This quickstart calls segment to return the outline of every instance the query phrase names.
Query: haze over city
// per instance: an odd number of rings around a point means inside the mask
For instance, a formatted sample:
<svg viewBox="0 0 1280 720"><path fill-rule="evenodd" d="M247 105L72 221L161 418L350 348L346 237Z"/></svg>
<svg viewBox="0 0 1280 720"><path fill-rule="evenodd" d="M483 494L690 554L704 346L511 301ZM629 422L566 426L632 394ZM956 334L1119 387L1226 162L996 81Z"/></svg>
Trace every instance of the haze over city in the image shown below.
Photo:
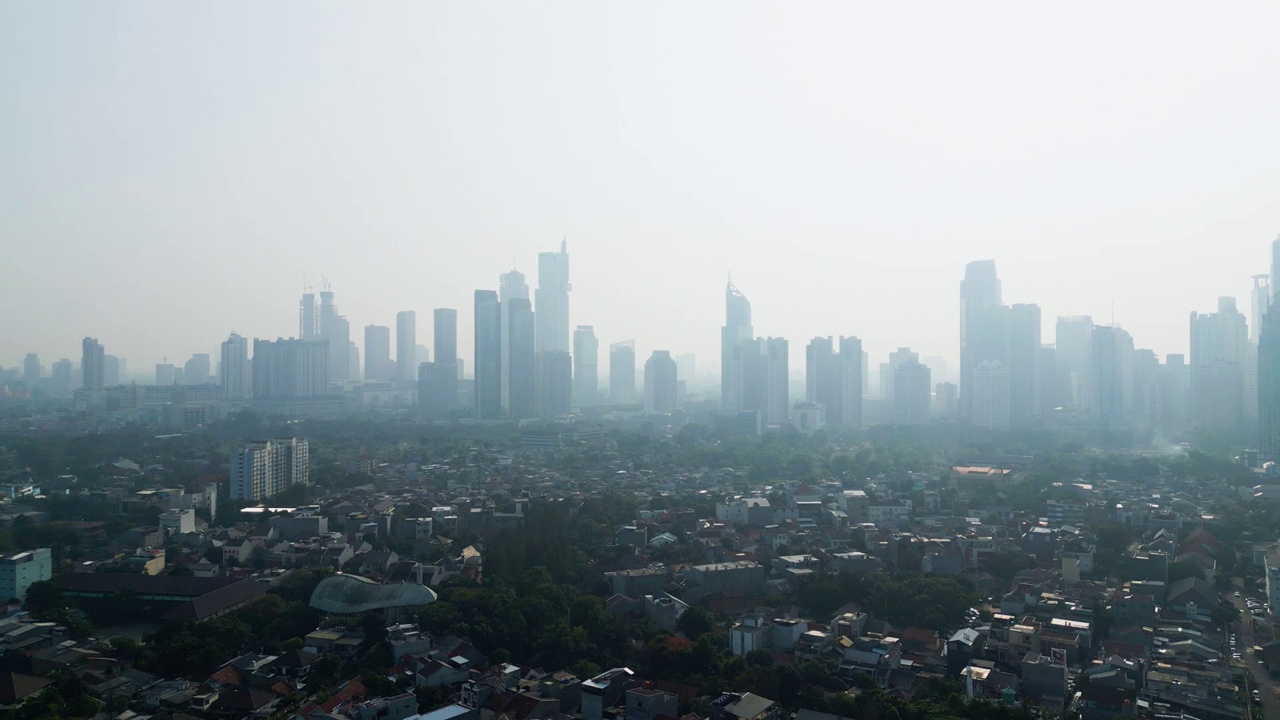
<svg viewBox="0 0 1280 720"><path fill-rule="evenodd" d="M1270 35L1280 12L1273 4L1074 6L1067 12L1014 4L912 8L818 3L784 10L762 3L643 7L598 3L519 5L221 5L214 7L8 3L0 8L0 87L7 89L0 140L0 234L7 239L0 319L0 365L13 368L27 352L78 359L81 337L93 336L137 370L215 349L232 329L249 338L296 335L299 292L328 279L353 327L393 324L397 310L417 310L419 338L429 337L431 308L458 307L460 356L470 359L472 290L492 287L513 266L535 277L535 255L567 238L573 257L572 323L593 324L603 345L633 337L642 360L654 348L697 354L701 371L715 374L726 275L751 298L757 333L791 338L792 368L803 367L803 345L813 335L858 334L874 363L899 345L958 364L958 285L968 261L995 258L1007 301L1040 304L1047 343L1059 314L1117 322L1158 355L1188 350L1187 313L1214 310L1219 295L1233 295L1247 314L1249 276L1268 271L1268 244L1277 232L1280 103L1267 91L1280 51Z"/></svg>

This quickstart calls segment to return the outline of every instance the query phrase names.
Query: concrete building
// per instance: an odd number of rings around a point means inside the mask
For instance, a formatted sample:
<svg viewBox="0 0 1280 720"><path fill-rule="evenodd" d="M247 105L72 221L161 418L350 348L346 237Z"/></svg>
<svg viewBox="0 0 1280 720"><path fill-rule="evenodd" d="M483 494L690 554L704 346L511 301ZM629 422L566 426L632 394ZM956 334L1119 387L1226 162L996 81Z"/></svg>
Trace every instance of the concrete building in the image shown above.
<svg viewBox="0 0 1280 720"><path fill-rule="evenodd" d="M105 386L104 348L95 338L85 337L82 342L82 358L81 365L83 389L91 391L101 391Z"/></svg>
<svg viewBox="0 0 1280 720"><path fill-rule="evenodd" d="M364 376L365 380L388 381L395 377L396 369L391 362L391 332L389 326L371 325L366 326L364 330Z"/></svg>
<svg viewBox="0 0 1280 720"><path fill-rule="evenodd" d="M277 494L297 484L309 483L309 450L307 440L300 438L285 438L253 442L231 454L230 486L232 498L257 501Z"/></svg>
<svg viewBox="0 0 1280 720"><path fill-rule="evenodd" d="M973 390L971 400L972 423L977 427L998 430L1006 430L1010 428L1010 375L1008 367L1000 361L982 361L974 368L972 376Z"/></svg>
<svg viewBox="0 0 1280 720"><path fill-rule="evenodd" d="M6 600L13 599L25 601L26 592L32 583L50 580L52 576L52 558L50 548L42 548L34 550L0 555L0 596Z"/></svg>
<svg viewBox="0 0 1280 720"><path fill-rule="evenodd" d="M742 394L744 357L743 359L744 342L754 337L752 325L750 301L730 281L726 287L726 321L721 330L721 412L731 415L745 409Z"/></svg>
<svg viewBox="0 0 1280 720"><path fill-rule="evenodd" d="M599 344L591 325L578 325L574 332L573 341L573 379L572 402L574 406L596 405L599 401L598 357Z"/></svg>
<svg viewBox="0 0 1280 720"><path fill-rule="evenodd" d="M922 426L928 423L931 412L931 391L932 385L930 368L920 362L917 354L906 348L899 348L890 358L890 396L893 412L892 417L894 426Z"/></svg>
<svg viewBox="0 0 1280 720"><path fill-rule="evenodd" d="M645 376L644 403L646 412L651 413L669 412L677 407L677 388L678 380L676 363L667 350L655 350L645 364Z"/></svg>
<svg viewBox="0 0 1280 720"><path fill-rule="evenodd" d="M501 305L498 294L490 290L476 290L474 300L474 383L475 417L484 421L502 418L503 404L502 400L503 368L502 356L503 332Z"/></svg>
<svg viewBox="0 0 1280 720"><path fill-rule="evenodd" d="M959 407L961 420L972 420L976 389L976 373L981 362L1007 362L1007 308L1001 301L1001 286L993 259L967 263L961 284L960 359Z"/></svg>
<svg viewBox="0 0 1280 720"><path fill-rule="evenodd" d="M326 341L308 341L281 338L274 341L254 339L252 382L252 396L259 400L316 398L326 395L331 377L329 364L333 354Z"/></svg>
<svg viewBox="0 0 1280 720"><path fill-rule="evenodd" d="M403 382L416 382L418 368L422 362L426 362L429 358L418 361L418 347L416 337L416 314L413 310L397 311L396 320L396 353L395 378Z"/></svg>
<svg viewBox="0 0 1280 720"><path fill-rule="evenodd" d="M618 404L627 404L636 402L638 396L636 384L636 359L634 341L629 340L612 344L610 347L609 382L611 402Z"/></svg>
<svg viewBox="0 0 1280 720"><path fill-rule="evenodd" d="M840 337L838 341L830 337L812 338L806 349L806 400L823 406L826 425L842 429L858 429L862 427L863 410L862 405L864 369L864 357L860 339L856 337Z"/></svg>
<svg viewBox="0 0 1280 720"><path fill-rule="evenodd" d="M248 399L251 394L251 371L248 351L249 347L247 339L233 332L221 346L221 360L219 366L220 382L224 399L233 401Z"/></svg>

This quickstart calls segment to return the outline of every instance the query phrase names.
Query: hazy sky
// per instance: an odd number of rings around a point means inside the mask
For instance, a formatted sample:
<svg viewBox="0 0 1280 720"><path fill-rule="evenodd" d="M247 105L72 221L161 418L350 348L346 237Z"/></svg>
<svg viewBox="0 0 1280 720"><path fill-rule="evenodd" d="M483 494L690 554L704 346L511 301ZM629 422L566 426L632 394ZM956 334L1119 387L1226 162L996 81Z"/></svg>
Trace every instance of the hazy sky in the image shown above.
<svg viewBox="0 0 1280 720"><path fill-rule="evenodd" d="M135 370L213 350L230 330L263 338L295 335L302 282L328 277L360 343L365 323L393 325L396 310L415 309L429 346L431 307L459 307L459 349L470 370L472 290L492 287L513 263L534 281L537 254L568 238L573 273L572 323L594 324L602 344L635 337L641 359L654 347L699 354L700 365L717 365L726 273L753 302L756 333L790 338L795 368L811 335L857 334L875 359L902 344L957 364L959 280L969 259L996 258L1006 301L1040 303L1050 343L1055 315L1113 316L1144 346L1162 353L1186 351L1188 312L1213 310L1218 295L1236 295L1247 314L1249 277L1269 269L1268 247L1280 228L1279 4L1257 3L634 3L10 2L0 3L0 361L8 367L29 351L79 360L79 338L93 334Z"/></svg>

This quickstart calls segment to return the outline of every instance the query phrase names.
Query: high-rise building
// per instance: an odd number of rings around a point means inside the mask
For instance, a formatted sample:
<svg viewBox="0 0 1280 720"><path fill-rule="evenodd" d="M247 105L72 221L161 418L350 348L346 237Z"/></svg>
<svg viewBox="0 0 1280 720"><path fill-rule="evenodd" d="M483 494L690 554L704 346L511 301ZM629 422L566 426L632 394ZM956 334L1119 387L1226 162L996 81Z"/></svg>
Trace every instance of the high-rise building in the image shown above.
<svg viewBox="0 0 1280 720"><path fill-rule="evenodd" d="M655 350L644 365L645 378L644 399L645 411L649 413L660 413L674 410L677 406L678 371L674 360L668 351Z"/></svg>
<svg viewBox="0 0 1280 720"><path fill-rule="evenodd" d="M1094 415L1099 421L1103 433L1128 428L1132 420L1134 343L1129 333L1117 326L1096 326L1093 331L1092 344L1093 357L1092 382L1094 399L1092 406Z"/></svg>
<svg viewBox="0 0 1280 720"><path fill-rule="evenodd" d="M743 356L744 342L754 337L751 316L751 305L747 298L730 281L726 288L726 324L722 327L721 340L721 411L726 414L735 414L744 409L743 398Z"/></svg>
<svg viewBox="0 0 1280 720"><path fill-rule="evenodd" d="M301 297L299 315L299 337L304 340L311 340L318 339L320 335L320 317L317 311L315 294L308 289ZM332 293L329 293L329 302L332 303Z"/></svg>
<svg viewBox="0 0 1280 720"><path fill-rule="evenodd" d="M1057 362L1058 371L1065 374L1070 384L1071 405L1076 408L1085 409L1091 408L1095 393L1092 388L1093 354L1092 348L1094 324L1090 316L1057 317L1055 333Z"/></svg>
<svg viewBox="0 0 1280 720"><path fill-rule="evenodd" d="M442 418L446 416L458 405L459 359L457 353L457 309L438 308L433 311L435 365L440 371L433 374L434 389L432 395Z"/></svg>
<svg viewBox="0 0 1280 720"><path fill-rule="evenodd" d="M598 404L599 385L598 374L598 353L599 345L592 326L588 325L578 325L575 330L573 338L573 387L572 396L575 407Z"/></svg>
<svg viewBox="0 0 1280 720"><path fill-rule="evenodd" d="M211 368L211 359L209 353L196 353L184 364L183 373L183 385L204 385L209 383Z"/></svg>
<svg viewBox="0 0 1280 720"><path fill-rule="evenodd" d="M1161 377L1161 368L1158 358L1152 349L1135 349L1133 357L1133 395L1132 423L1139 436L1135 439L1145 442L1149 440L1152 431L1162 416Z"/></svg>
<svg viewBox="0 0 1280 720"><path fill-rule="evenodd" d="M978 364L973 373L973 402L971 422L975 427L998 430L1006 430L1010 428L1010 370L1004 363L994 360L987 360Z"/></svg>
<svg viewBox="0 0 1280 720"><path fill-rule="evenodd" d="M1253 287L1251 293L1251 311L1249 325L1249 347L1245 362L1245 403L1247 419L1255 430L1258 416L1258 383L1257 374L1258 342L1263 322L1271 303L1271 292L1270 275L1263 274L1253 276Z"/></svg>
<svg viewBox="0 0 1280 720"><path fill-rule="evenodd" d="M508 333L506 340L507 375L504 379L504 389L508 389L508 399L507 416L516 420L537 416L537 393L538 385L537 362L535 352L535 319L531 304L527 297L517 297L502 302L502 309L508 320Z"/></svg>
<svg viewBox="0 0 1280 720"><path fill-rule="evenodd" d="M258 501L278 494L296 485L309 483L309 449L307 440L300 438L286 438L251 442L242 448L233 451L230 456L230 482L232 499ZM302 344L311 341L294 341Z"/></svg>
<svg viewBox="0 0 1280 720"><path fill-rule="evenodd" d="M944 421L954 421L958 414L958 387L952 382L943 382L935 385L935 401L934 405L937 416Z"/></svg>
<svg viewBox="0 0 1280 720"><path fill-rule="evenodd" d="M511 377L512 365L511 355L513 346L511 314L516 311L515 300L529 300L530 296L524 274L514 269L500 275L499 297L501 317L501 386L500 393L502 410L506 415L511 416L511 403L512 381Z"/></svg>
<svg viewBox="0 0 1280 720"><path fill-rule="evenodd" d="M95 338L85 337L82 342L82 359L81 363L82 377L82 387L86 390L95 391L102 390L105 386L104 348Z"/></svg>
<svg viewBox="0 0 1280 720"><path fill-rule="evenodd" d="M248 342L246 338L232 332L227 340L221 344L220 374L223 397L228 400L244 400L250 397L251 389L251 373L248 352Z"/></svg>
<svg viewBox="0 0 1280 720"><path fill-rule="evenodd" d="M254 339L251 380L252 384L252 396L259 400L306 399L324 396L329 390L328 361L332 354L325 340L307 341L289 338L273 341Z"/></svg>
<svg viewBox="0 0 1280 720"><path fill-rule="evenodd" d="M358 369L358 358L353 364L349 321L344 317L339 315L334 300L334 293L326 287L320 294L321 302L319 316L319 337L328 341L328 375L331 380L344 381L353 378Z"/></svg>
<svg viewBox="0 0 1280 720"><path fill-rule="evenodd" d="M562 241L559 251L540 252L538 258L538 287L535 293L536 309L536 352L570 353L570 330L569 293L572 289L569 271L569 256L567 252L567 242ZM551 361L555 366L559 361Z"/></svg>
<svg viewBox="0 0 1280 720"><path fill-rule="evenodd" d="M396 318L396 355L395 376L400 380L407 382L414 382L417 377L419 362L417 356L416 325L416 312L411 310L397 312ZM366 365L368 362L368 352L366 348Z"/></svg>
<svg viewBox="0 0 1280 720"><path fill-rule="evenodd" d="M905 347L900 347L894 352L890 353L888 361L880 365L880 394L882 398L889 401L893 406L895 394L894 382L897 369L905 363L912 361L917 362L921 361L918 354ZM933 369L930 367L931 375Z"/></svg>
<svg viewBox="0 0 1280 720"><path fill-rule="evenodd" d="M117 356L108 354L103 357L104 363L104 387L115 387L121 385L122 371L122 359Z"/></svg>
<svg viewBox="0 0 1280 720"><path fill-rule="evenodd" d="M762 423L771 425L786 423L790 413L789 390L789 348L786 338L754 338L742 341L738 354L739 362L740 412L757 412Z"/></svg>
<svg viewBox="0 0 1280 720"><path fill-rule="evenodd" d="M1185 429L1187 421L1187 411L1190 388L1190 371L1183 354L1169 354L1159 370L1160 397L1161 401L1160 409L1159 426L1166 434L1176 434Z"/></svg>
<svg viewBox="0 0 1280 720"><path fill-rule="evenodd" d="M906 348L900 348L897 352L891 355L892 379L892 410L893 424L897 426L922 426L928 423L931 413L931 393L932 385L930 368L919 361L917 354Z"/></svg>
<svg viewBox="0 0 1280 720"><path fill-rule="evenodd" d="M1258 339L1257 364L1259 449L1273 460L1280 454L1280 310L1279 298L1273 294L1263 321ZM1273 293L1280 291L1280 238L1272 242L1271 278L1276 279L1272 284Z"/></svg>
<svg viewBox="0 0 1280 720"><path fill-rule="evenodd" d="M695 353L686 353L674 356L677 366L680 378L685 382L690 382L696 380L698 376L696 358Z"/></svg>
<svg viewBox="0 0 1280 720"><path fill-rule="evenodd" d="M176 380L175 366L167 361L155 365L155 375L154 384L157 386L170 386L175 384Z"/></svg>
<svg viewBox="0 0 1280 720"><path fill-rule="evenodd" d="M829 337L818 337L811 340L806 349L806 400L811 403L823 405L826 426L847 429L860 429L862 421L862 365L864 357L860 340L856 337L840 337L838 342Z"/></svg>
<svg viewBox="0 0 1280 720"><path fill-rule="evenodd" d="M42 370L39 358L36 353L29 353L24 357L23 374L23 379L29 387L33 386L40 381L42 374Z"/></svg>
<svg viewBox="0 0 1280 720"><path fill-rule="evenodd" d="M619 404L628 404L636 402L638 398L636 384L636 358L634 340L610 344L610 372L609 381L611 402Z"/></svg>
<svg viewBox="0 0 1280 720"><path fill-rule="evenodd" d="M1024 428L1039 420L1042 413L1042 363L1043 355L1041 310L1036 304L1012 304L1008 311L1008 365L1009 387L1006 392L1009 399L1009 427Z"/></svg>
<svg viewBox="0 0 1280 720"><path fill-rule="evenodd" d="M1236 437L1244 430L1246 415L1245 393L1246 385L1246 364L1250 349L1246 318L1237 310L1234 298L1220 297L1218 303L1218 311L1211 314L1190 313L1190 361L1191 423L1201 430L1224 433L1228 437Z"/></svg>
<svg viewBox="0 0 1280 720"><path fill-rule="evenodd" d="M555 418L568 414L572 408L572 360L569 352L544 351L536 354L536 371L537 375L536 398L536 414L543 418Z"/></svg>
<svg viewBox="0 0 1280 720"><path fill-rule="evenodd" d="M961 287L961 317L960 378L959 393L960 415L963 420L972 420L974 397L974 373L980 363L991 360L1005 362L1007 353L1006 309L1001 300L1001 286L993 259L967 263Z"/></svg>
<svg viewBox="0 0 1280 720"><path fill-rule="evenodd" d="M390 354L391 338L391 332L389 327L370 324L364 328L364 376L366 380L389 381L397 374L397 368L393 367Z"/></svg>
<svg viewBox="0 0 1280 720"><path fill-rule="evenodd" d="M476 418L487 420L502 418L502 377L503 315L498 293L488 290L476 290L474 300L474 391Z"/></svg>
<svg viewBox="0 0 1280 720"><path fill-rule="evenodd" d="M52 578L52 553L50 548L38 548L38 549L13 553L0 554L0 594L7 598L23 601L30 586L36 582L47 581Z"/></svg>
<svg viewBox="0 0 1280 720"><path fill-rule="evenodd" d="M55 362L51 367L51 386L54 392L61 393L66 393L72 391L72 379L74 367L70 359L63 358Z"/></svg>

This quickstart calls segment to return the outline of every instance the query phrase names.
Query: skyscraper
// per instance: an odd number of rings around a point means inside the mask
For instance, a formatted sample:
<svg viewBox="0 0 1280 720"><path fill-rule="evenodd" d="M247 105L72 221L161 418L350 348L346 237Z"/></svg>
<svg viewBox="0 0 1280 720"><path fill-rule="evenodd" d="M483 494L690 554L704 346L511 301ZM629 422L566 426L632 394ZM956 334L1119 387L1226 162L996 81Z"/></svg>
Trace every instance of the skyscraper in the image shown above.
<svg viewBox="0 0 1280 720"><path fill-rule="evenodd" d="M39 382L42 376L42 370L39 358L36 353L29 353L24 357L23 374L23 379L27 384L29 388Z"/></svg>
<svg viewBox="0 0 1280 720"><path fill-rule="evenodd" d="M120 385L122 376L121 369L122 363L121 358L108 354L104 356L104 387L114 387Z"/></svg>
<svg viewBox="0 0 1280 720"><path fill-rule="evenodd" d="M655 350L645 364L645 376L644 403L646 412L651 413L667 412L676 409L677 403L678 371L674 360L668 351Z"/></svg>
<svg viewBox="0 0 1280 720"><path fill-rule="evenodd" d="M830 337L818 337L812 339L806 349L806 400L823 406L827 425L835 428L859 429L862 422L862 403L863 353L860 340L856 337L842 337L837 341Z"/></svg>
<svg viewBox="0 0 1280 720"><path fill-rule="evenodd" d="M82 386L85 390L96 391L103 389L105 380L104 348L95 338L85 337L82 342L82 360L81 364L82 376Z"/></svg>
<svg viewBox="0 0 1280 720"><path fill-rule="evenodd" d="M332 356L325 340L306 341L290 338L273 341L255 339L252 364L252 395L257 400L311 399L323 396L329 391L328 360Z"/></svg>
<svg viewBox="0 0 1280 720"><path fill-rule="evenodd" d="M570 352L544 351L535 354L537 379L536 386L536 414L543 418L556 418L568 414L572 408L572 362Z"/></svg>
<svg viewBox="0 0 1280 720"><path fill-rule="evenodd" d="M419 363L417 357L416 324L416 312L411 310L397 312L396 318L396 355L395 376L399 379L406 382L414 382L417 377ZM368 361L366 349L366 365Z"/></svg>
<svg viewBox="0 0 1280 720"><path fill-rule="evenodd" d="M328 375L331 380L342 381L351 379L358 370L358 360L353 364L352 357L352 347L349 322L345 317L339 315L334 300L334 294L327 286L320 294L321 301L320 310L320 337L328 341Z"/></svg>
<svg viewBox="0 0 1280 720"><path fill-rule="evenodd" d="M1187 418L1187 408L1189 399L1190 377L1189 369L1184 354L1169 354L1159 369L1159 378L1161 406L1159 425L1166 434L1176 434L1185 429Z"/></svg>
<svg viewBox="0 0 1280 720"><path fill-rule="evenodd" d="M599 382L598 377L598 341L591 325L578 325L575 330L573 338L573 404L577 406L593 405L598 403Z"/></svg>
<svg viewBox="0 0 1280 720"><path fill-rule="evenodd" d="M610 372L609 381L611 402L619 404L628 404L636 402L637 398L636 377L636 354L633 340L610 344Z"/></svg>
<svg viewBox="0 0 1280 720"><path fill-rule="evenodd" d="M721 411L727 414L733 414L743 410L742 363L743 342L754 337L751 318L751 305L747 298L730 281L726 287L726 324L722 327L721 342Z"/></svg>
<svg viewBox="0 0 1280 720"><path fill-rule="evenodd" d="M524 274L514 269L500 275L499 297L501 318L501 344L500 348L501 364L501 409L509 416L511 412L511 400L510 395L512 390L511 371L511 354L513 346L511 316L516 307L513 300L529 300L529 290Z"/></svg>
<svg viewBox="0 0 1280 720"><path fill-rule="evenodd" d="M506 351L508 365L504 388L509 386L507 416L516 420L537 416L538 367L535 352L535 319L531 304L527 297L516 297L502 303L504 313L509 320Z"/></svg>
<svg viewBox="0 0 1280 720"><path fill-rule="evenodd" d="M1227 437L1234 437L1244 429L1246 415L1245 396L1246 379L1245 370L1250 348L1246 318L1236 308L1234 297L1220 297L1218 303L1218 311L1211 314L1190 313L1190 361L1191 423L1202 430L1225 433Z"/></svg>
<svg viewBox="0 0 1280 720"><path fill-rule="evenodd" d="M208 384L211 370L211 359L209 353L196 353L184 364L183 375L183 385L203 385Z"/></svg>
<svg viewBox="0 0 1280 720"><path fill-rule="evenodd" d="M1006 362L1007 343L1006 336L1006 309L1001 300L1001 286L993 259L967 263L961 287L961 330L959 402L961 419L971 421L974 396L974 372L981 362L991 360Z"/></svg>
<svg viewBox="0 0 1280 720"><path fill-rule="evenodd" d="M1007 412L1009 419L1007 426L1024 428L1039 420L1042 413L1042 368L1043 350L1041 338L1042 325L1040 308L1034 304L1013 304L1008 310L1008 361L1009 387L1007 392L1009 407Z"/></svg>
<svg viewBox="0 0 1280 720"><path fill-rule="evenodd" d="M433 365L436 369L433 375L433 390L432 395L442 418L446 416L458 405L458 379L459 375L457 349L457 309L438 308L433 311L434 354L435 358Z"/></svg>
<svg viewBox="0 0 1280 720"><path fill-rule="evenodd" d="M741 388L740 405L741 411L754 411L759 413L761 421L765 424L780 424L786 422L790 414L789 391L789 356L788 341L784 338L754 338L741 341L739 351L739 384Z"/></svg>
<svg viewBox="0 0 1280 720"><path fill-rule="evenodd" d="M1092 408L1094 393L1092 388L1093 354L1092 348L1094 324L1091 316L1070 316L1056 318L1056 356L1058 370L1067 377L1070 385L1071 406L1082 409Z"/></svg>
<svg viewBox="0 0 1280 720"><path fill-rule="evenodd" d="M221 346L220 372L223 397L228 400L243 400L250 397L251 383L247 339L233 332Z"/></svg>
<svg viewBox="0 0 1280 720"><path fill-rule="evenodd" d="M931 395L932 385L930 368L919 361L918 354L901 347L889 363L892 369L892 410L893 424L902 427L923 426L927 424L931 415Z"/></svg>
<svg viewBox="0 0 1280 720"><path fill-rule="evenodd" d="M320 336L320 318L317 311L315 294L308 289L301 297L299 315L299 337L304 340L314 340ZM328 293L330 305L332 302L332 293Z"/></svg>
<svg viewBox="0 0 1280 720"><path fill-rule="evenodd" d="M474 298L474 391L476 418L489 420L502 418L502 310L498 294L490 290L476 290Z"/></svg>
<svg viewBox="0 0 1280 720"><path fill-rule="evenodd" d="M569 275L569 256L567 252L567 242L562 241L559 251L540 252L538 258L538 287L535 293L536 309L536 352L570 352L569 292L572 288Z"/></svg>
<svg viewBox="0 0 1280 720"><path fill-rule="evenodd" d="M1010 426L1010 410L1011 406L1010 389L1010 369L1002 362L995 360L987 360L978 364L973 373L973 402L971 422L975 427L997 430L1008 430Z"/></svg>
<svg viewBox="0 0 1280 720"><path fill-rule="evenodd" d="M72 390L73 363L68 359L64 358L55 362L51 367L51 386L55 393L66 393Z"/></svg>
<svg viewBox="0 0 1280 720"><path fill-rule="evenodd" d="M390 354L390 327L370 324L364 328L364 376L367 380L388 381L396 374L393 370Z"/></svg>
<svg viewBox="0 0 1280 720"><path fill-rule="evenodd" d="M1271 290L1270 275L1253 275L1253 287L1251 293L1251 312L1249 322L1249 349L1245 361L1245 404L1247 418L1255 431L1258 414L1258 385L1257 372L1258 344L1260 332L1271 303Z"/></svg>
<svg viewBox="0 0 1280 720"><path fill-rule="evenodd" d="M570 353L569 295L571 289L567 243L562 242L559 252L543 252L539 254L538 288L535 293L536 306L535 321L535 341L537 384L537 414L542 417L556 417L568 413L572 405L573 369Z"/></svg>
<svg viewBox="0 0 1280 720"><path fill-rule="evenodd" d="M170 386L175 384L176 380L175 366L166 361L155 365L155 375L154 384L157 386Z"/></svg>
<svg viewBox="0 0 1280 720"><path fill-rule="evenodd" d="M1132 419L1134 343L1128 332L1117 326L1095 326L1092 334L1093 368L1092 373L1093 397L1093 414L1098 420L1104 434L1116 430L1127 429Z"/></svg>
<svg viewBox="0 0 1280 720"><path fill-rule="evenodd" d="M1280 289L1280 238L1272 242L1272 258L1271 273L1273 294L1265 315L1258 341L1257 362L1259 449L1274 459L1280 454L1280 310L1280 300L1275 293Z"/></svg>

